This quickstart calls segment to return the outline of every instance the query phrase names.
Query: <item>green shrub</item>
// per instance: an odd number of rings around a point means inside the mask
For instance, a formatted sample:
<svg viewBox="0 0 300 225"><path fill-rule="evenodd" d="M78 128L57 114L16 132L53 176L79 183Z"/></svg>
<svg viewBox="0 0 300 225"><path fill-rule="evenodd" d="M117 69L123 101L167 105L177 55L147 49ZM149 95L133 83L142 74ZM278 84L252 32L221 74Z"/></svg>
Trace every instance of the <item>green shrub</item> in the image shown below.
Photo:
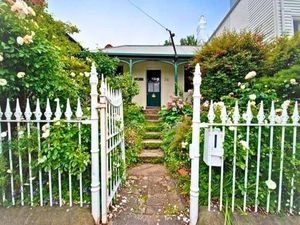
<svg viewBox="0 0 300 225"><path fill-rule="evenodd" d="M190 161L189 157L188 144L191 140L191 117L185 116L181 116L180 122L175 126L171 128L165 128L162 133L163 133L163 139L162 148L164 152L165 156L164 160L173 175L177 178L178 184L182 189L181 190L182 194L187 195L189 192L189 181L188 183L189 178L188 174L186 175L180 175L178 172L180 168L186 171L190 171Z"/></svg>
<svg viewBox="0 0 300 225"><path fill-rule="evenodd" d="M273 76L267 77L262 77L262 78L258 80L258 83L265 87L265 89L269 88L274 89L278 96L282 99L290 99L294 100L299 99L300 95L300 84L299 86L300 78L300 62L299 65L295 65L287 69L282 70L277 73Z"/></svg>
<svg viewBox="0 0 300 225"><path fill-rule="evenodd" d="M141 107L134 104L128 104L130 105L125 105L124 112L124 126L125 124L124 130L125 140L126 156L126 160L127 166L129 166L138 162L138 156L142 148L142 142L144 134L144 122L145 120L143 112Z"/></svg>
<svg viewBox="0 0 300 225"><path fill-rule="evenodd" d="M139 87L136 81L134 81L131 75L127 73L124 73L126 74L115 76L110 76L108 77L108 81L112 88L115 89L120 89L122 92L123 101L125 106L131 104L132 102L133 97L139 93Z"/></svg>
<svg viewBox="0 0 300 225"><path fill-rule="evenodd" d="M263 41L263 36L256 33L244 32L240 33L232 32L227 32L215 38L203 46L196 54L194 59L194 63L200 63L202 68L203 78L201 89L201 93L205 99L215 100L219 100L221 96L228 95L233 89L238 82L242 82L246 74L251 71L256 71L259 77L264 75L263 66L264 68L264 62L266 58L267 45Z"/></svg>
<svg viewBox="0 0 300 225"><path fill-rule="evenodd" d="M70 76L70 68L65 67L67 63L75 60L70 56L80 50L78 44L70 42L66 34L76 32L76 28L72 26L54 20L51 15L45 12L44 9L37 6L32 6L36 12L30 15L23 16L18 13L11 10L11 3L0 2L0 7L0 53L1 57L0 66L0 77L1 81L0 89L2 96L0 104L4 105L3 101L6 97L13 98L19 97L21 103L24 103L27 97L34 98L39 98L43 102L47 97L54 100L58 95L63 103L68 97L76 99L80 92L85 86L77 79Z"/></svg>
<svg viewBox="0 0 300 225"><path fill-rule="evenodd" d="M76 124L69 124L58 121L53 124L50 129L47 124L43 126L43 130L44 140L42 143L42 149L39 153L39 158L38 162L41 167L47 171L52 170L56 170L58 169L63 172L70 172L74 175L78 175L86 170L90 162L90 157L88 145L90 138L90 130L82 128L80 132ZM79 145L78 143L79 131L82 137L83 144Z"/></svg>
<svg viewBox="0 0 300 225"><path fill-rule="evenodd" d="M266 75L272 76L282 70L287 69L293 66L294 65L300 64L300 33L296 33L293 37L282 37L274 41L268 49L267 54L266 62L265 63L265 67Z"/></svg>
<svg viewBox="0 0 300 225"><path fill-rule="evenodd" d="M168 101L165 108L163 108L160 112L160 119L161 121L164 125L171 126L175 124L179 121L180 121L183 115L192 115L192 108L190 104L182 98L178 96L171 96L171 97L170 101Z"/></svg>

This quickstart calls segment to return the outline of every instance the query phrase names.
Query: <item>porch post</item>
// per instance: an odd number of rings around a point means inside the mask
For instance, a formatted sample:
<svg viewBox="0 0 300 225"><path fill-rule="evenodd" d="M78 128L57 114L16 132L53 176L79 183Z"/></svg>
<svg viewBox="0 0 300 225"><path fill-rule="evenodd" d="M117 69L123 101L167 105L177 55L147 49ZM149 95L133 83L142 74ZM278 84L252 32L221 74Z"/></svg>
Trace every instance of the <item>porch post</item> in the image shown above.
<svg viewBox="0 0 300 225"><path fill-rule="evenodd" d="M92 215L96 224L100 223L100 183L99 176L100 172L99 167L99 132L98 125L99 121L97 105L98 105L98 78L94 62L91 69L90 78L91 94L91 207Z"/></svg>
<svg viewBox="0 0 300 225"><path fill-rule="evenodd" d="M133 63L131 58L129 61L129 72L132 77L133 75Z"/></svg>
<svg viewBox="0 0 300 225"><path fill-rule="evenodd" d="M176 61L174 63L174 86L175 90L174 88L175 92L176 97L178 94L178 65Z"/></svg>
<svg viewBox="0 0 300 225"><path fill-rule="evenodd" d="M201 96L200 92L201 78L200 66L201 65L197 64L195 70L193 82L194 83L193 106L193 110L192 133L192 142L190 147L191 169L191 173L190 196L190 225L196 225L198 220L199 200L199 171L200 141L200 122L201 124L200 117L200 100Z"/></svg>

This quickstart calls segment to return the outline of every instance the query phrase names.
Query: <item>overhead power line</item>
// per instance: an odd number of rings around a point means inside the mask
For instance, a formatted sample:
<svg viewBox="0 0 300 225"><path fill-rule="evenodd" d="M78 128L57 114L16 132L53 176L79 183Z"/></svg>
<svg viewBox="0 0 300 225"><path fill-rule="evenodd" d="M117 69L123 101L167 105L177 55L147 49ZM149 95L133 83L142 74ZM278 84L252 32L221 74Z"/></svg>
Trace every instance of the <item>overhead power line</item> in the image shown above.
<svg viewBox="0 0 300 225"><path fill-rule="evenodd" d="M157 24L161 27L163 28L169 33L173 48L175 56L174 55L175 59L176 62L177 58L177 53L175 45L174 40L175 33L174 33L169 29L161 23L156 19L151 16L151 15L146 12L141 8L133 2L130 0L127 1L131 4L141 12Z"/></svg>

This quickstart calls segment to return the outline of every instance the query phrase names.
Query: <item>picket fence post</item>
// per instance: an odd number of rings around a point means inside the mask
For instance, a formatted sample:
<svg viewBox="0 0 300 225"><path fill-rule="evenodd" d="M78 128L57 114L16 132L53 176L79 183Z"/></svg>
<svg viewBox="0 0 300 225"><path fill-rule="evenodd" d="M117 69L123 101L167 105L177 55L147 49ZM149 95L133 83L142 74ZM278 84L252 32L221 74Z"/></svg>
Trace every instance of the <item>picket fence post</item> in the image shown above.
<svg viewBox="0 0 300 225"><path fill-rule="evenodd" d="M197 64L195 69L193 81L194 88L193 97L193 110L192 133L192 142L190 146L191 169L191 175L190 198L190 225L196 225L198 220L199 200L199 158L200 154L199 152L200 148L199 144L200 140L200 102L201 96L200 92L201 78L200 64Z"/></svg>
<svg viewBox="0 0 300 225"><path fill-rule="evenodd" d="M91 69L90 78L91 94L90 92L91 98L91 207L92 215L97 225L100 223L100 180L99 176L100 172L99 167L99 124L98 108L98 78L95 65L93 62Z"/></svg>

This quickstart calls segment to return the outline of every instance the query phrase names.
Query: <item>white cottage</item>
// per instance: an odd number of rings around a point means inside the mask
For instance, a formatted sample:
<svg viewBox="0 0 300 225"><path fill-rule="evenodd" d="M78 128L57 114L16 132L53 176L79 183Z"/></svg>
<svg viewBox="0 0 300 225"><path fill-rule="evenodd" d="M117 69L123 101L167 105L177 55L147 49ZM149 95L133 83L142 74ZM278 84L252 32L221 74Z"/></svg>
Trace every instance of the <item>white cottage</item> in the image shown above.
<svg viewBox="0 0 300 225"><path fill-rule="evenodd" d="M192 89L192 79L193 75L191 69L189 68L189 64L193 57L199 46L176 46L177 58L174 58L174 51L172 46L150 45L123 45L125 46L110 47L103 49L103 52L112 57L117 57L121 60L118 69L119 74L127 72L131 74L134 80L136 80L140 88L140 93L132 100L145 108L150 107L160 107L166 104L170 98L170 95L177 95L180 89L183 93L187 93L189 89Z"/></svg>
<svg viewBox="0 0 300 225"><path fill-rule="evenodd" d="M296 32L300 32L300 0L231 0L231 9L225 17L211 36L210 39L221 34L225 31L241 31L243 30L258 31L262 32L265 36L265 40L271 40L279 36L286 35L292 36Z"/></svg>

